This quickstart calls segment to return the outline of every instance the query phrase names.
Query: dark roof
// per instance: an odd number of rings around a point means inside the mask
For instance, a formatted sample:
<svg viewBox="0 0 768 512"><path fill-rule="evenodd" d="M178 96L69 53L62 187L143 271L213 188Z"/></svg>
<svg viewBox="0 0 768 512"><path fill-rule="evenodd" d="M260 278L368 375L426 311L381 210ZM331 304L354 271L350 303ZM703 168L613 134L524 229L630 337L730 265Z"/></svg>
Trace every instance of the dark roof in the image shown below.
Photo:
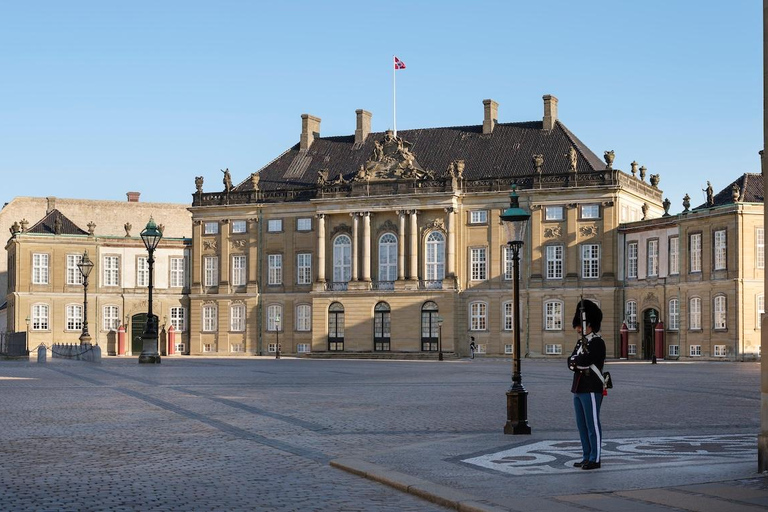
<svg viewBox="0 0 768 512"><path fill-rule="evenodd" d="M760 203L764 202L763 176L761 174L749 173L745 173L713 196L714 202L713 208L735 203L733 198L734 184L738 186L740 194L737 202ZM705 209L708 207L706 202L694 208L694 210Z"/></svg>
<svg viewBox="0 0 768 512"><path fill-rule="evenodd" d="M515 123L498 123L490 135L482 134L482 125L405 130L398 131L397 136L411 144L410 149L421 168L433 172L436 178L448 177L448 165L455 160L465 160L464 176L466 180L528 176L535 174L532 156L537 153L544 156L543 175L567 172L570 167L568 154L570 147L575 147L578 153L577 168L578 173L605 170L606 164L575 136L559 120L551 131L544 131L542 121ZM327 168L329 182L342 174L347 181L370 159L374 149L374 142L384 139L384 132L372 132L362 144L355 144L353 136L317 137L307 152L301 153L297 143L259 171L259 189L264 191L313 187L317 183L318 171ZM233 189L242 192L252 190L251 180L247 178Z"/></svg>
<svg viewBox="0 0 768 512"><path fill-rule="evenodd" d="M81 229L65 216L58 209L53 209L42 219L31 227L27 232L31 233L50 234L57 234L56 231L55 227L58 219L60 225L60 231L58 234L75 235L88 235L88 232Z"/></svg>

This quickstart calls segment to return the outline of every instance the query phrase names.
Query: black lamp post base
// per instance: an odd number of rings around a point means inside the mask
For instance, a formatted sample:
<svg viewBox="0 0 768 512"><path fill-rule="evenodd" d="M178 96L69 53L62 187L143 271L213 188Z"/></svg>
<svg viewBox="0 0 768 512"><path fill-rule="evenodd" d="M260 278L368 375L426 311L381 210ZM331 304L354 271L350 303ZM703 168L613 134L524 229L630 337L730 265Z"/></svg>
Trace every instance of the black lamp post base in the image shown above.
<svg viewBox="0 0 768 512"><path fill-rule="evenodd" d="M531 435L531 429L527 421L527 398L528 394L522 385L518 385L507 391L507 421L504 427L504 434L511 435Z"/></svg>
<svg viewBox="0 0 768 512"><path fill-rule="evenodd" d="M161 356L158 354L146 354L142 353L139 357L139 364L161 364Z"/></svg>
<svg viewBox="0 0 768 512"><path fill-rule="evenodd" d="M81 345L91 344L91 340L92 340L91 336L89 334L85 333L80 336L79 339Z"/></svg>

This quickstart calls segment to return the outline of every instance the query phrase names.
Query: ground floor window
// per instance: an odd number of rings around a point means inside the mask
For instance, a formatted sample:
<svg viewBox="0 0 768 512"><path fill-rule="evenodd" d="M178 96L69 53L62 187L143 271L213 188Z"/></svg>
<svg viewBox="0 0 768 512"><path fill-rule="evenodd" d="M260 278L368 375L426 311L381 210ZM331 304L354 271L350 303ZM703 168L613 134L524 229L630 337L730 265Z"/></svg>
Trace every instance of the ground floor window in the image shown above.
<svg viewBox="0 0 768 512"><path fill-rule="evenodd" d="M726 345L714 345L714 351L713 355L716 357L726 357Z"/></svg>
<svg viewBox="0 0 768 512"><path fill-rule="evenodd" d="M311 348L310 344L306 343L301 343L297 344L297 353L309 353L311 352Z"/></svg>
<svg viewBox="0 0 768 512"><path fill-rule="evenodd" d="M231 347L231 352L238 353L244 352L244 348L243 344L232 344Z"/></svg>
<svg viewBox="0 0 768 512"><path fill-rule="evenodd" d="M701 356L701 345L691 345L689 348L689 353L691 357Z"/></svg>
<svg viewBox="0 0 768 512"><path fill-rule="evenodd" d="M675 357L679 356L679 345L669 345L669 349L668 352L669 356Z"/></svg>
<svg viewBox="0 0 768 512"><path fill-rule="evenodd" d="M545 353L548 355L557 355L562 354L562 345L560 344L547 344L545 348Z"/></svg>
<svg viewBox="0 0 768 512"><path fill-rule="evenodd" d="M380 302L375 306L374 313L374 351L390 351L390 337L391 313L390 306L384 302Z"/></svg>
<svg viewBox="0 0 768 512"><path fill-rule="evenodd" d="M344 351L344 309L343 305L337 302L335 302L329 306L328 329L328 347L329 351Z"/></svg>
<svg viewBox="0 0 768 512"><path fill-rule="evenodd" d="M511 344L505 344L505 348L504 353L507 354L511 354L513 353L512 346Z"/></svg>
<svg viewBox="0 0 768 512"><path fill-rule="evenodd" d="M205 344L203 344L203 352L213 352L213 344L207 343Z"/></svg>
<svg viewBox="0 0 768 512"><path fill-rule="evenodd" d="M637 345L635 344L629 344L628 347L628 355L637 355Z"/></svg>

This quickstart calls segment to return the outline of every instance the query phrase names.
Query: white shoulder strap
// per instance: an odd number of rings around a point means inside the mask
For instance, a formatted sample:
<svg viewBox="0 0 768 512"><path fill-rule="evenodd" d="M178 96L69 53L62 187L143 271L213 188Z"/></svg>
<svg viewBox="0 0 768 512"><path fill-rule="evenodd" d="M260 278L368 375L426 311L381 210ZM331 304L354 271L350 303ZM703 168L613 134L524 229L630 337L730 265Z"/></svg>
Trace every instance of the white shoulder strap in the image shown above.
<svg viewBox="0 0 768 512"><path fill-rule="evenodd" d="M603 384L604 390L606 387L606 383L605 379L602 374L596 366L597 365L592 364L591 366L590 364L590 369L596 374Z"/></svg>

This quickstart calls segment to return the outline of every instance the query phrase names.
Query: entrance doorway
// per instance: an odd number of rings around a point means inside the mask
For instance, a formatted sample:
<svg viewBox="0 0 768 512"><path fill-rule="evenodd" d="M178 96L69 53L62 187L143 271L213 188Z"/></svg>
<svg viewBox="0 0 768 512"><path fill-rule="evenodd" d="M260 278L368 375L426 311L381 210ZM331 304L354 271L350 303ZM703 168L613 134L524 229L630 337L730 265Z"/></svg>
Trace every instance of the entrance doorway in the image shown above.
<svg viewBox="0 0 768 512"><path fill-rule="evenodd" d="M643 355L643 359L650 360L654 357L654 325L651 319L651 314L653 311L653 315L657 320L660 318L658 310L651 308L644 311L643 316L643 342L642 347ZM661 356L656 353L657 358Z"/></svg>

